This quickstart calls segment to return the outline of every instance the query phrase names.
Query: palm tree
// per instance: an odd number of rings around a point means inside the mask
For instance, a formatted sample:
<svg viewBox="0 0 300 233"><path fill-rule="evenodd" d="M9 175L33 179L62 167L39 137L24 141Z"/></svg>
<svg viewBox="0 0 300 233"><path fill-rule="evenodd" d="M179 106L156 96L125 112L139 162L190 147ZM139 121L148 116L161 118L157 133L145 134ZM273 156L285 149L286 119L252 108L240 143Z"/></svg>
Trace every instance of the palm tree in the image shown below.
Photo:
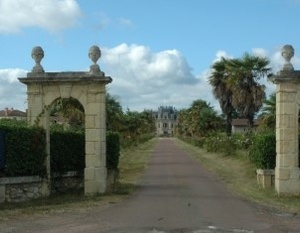
<svg viewBox="0 0 300 233"><path fill-rule="evenodd" d="M215 97L218 101L220 105L222 111L225 116L226 120L226 131L227 135L231 135L232 124L232 115L234 111L234 108L232 104L232 94L233 96L232 90L228 87L227 82L228 78L228 74L226 70L226 64L228 61L224 58L222 57L220 61L215 62L212 66L212 73L210 77L209 78L209 82L213 89L213 93Z"/></svg>
<svg viewBox="0 0 300 233"><path fill-rule="evenodd" d="M271 94L268 99L264 100L264 105L261 110L261 115L260 113L259 117L261 121L261 125L268 128L275 129L276 119L276 94L275 92Z"/></svg>
<svg viewBox="0 0 300 233"><path fill-rule="evenodd" d="M254 116L259 110L263 104L263 102L265 99L265 86L258 83L259 79L266 76L270 73L270 68L266 67L269 65L269 60L266 58L253 55L250 55L246 52L241 59L231 59L226 65L226 70L229 74L229 78L227 81L228 88L232 90L232 104L237 111L244 117L248 119L250 127L253 127Z"/></svg>

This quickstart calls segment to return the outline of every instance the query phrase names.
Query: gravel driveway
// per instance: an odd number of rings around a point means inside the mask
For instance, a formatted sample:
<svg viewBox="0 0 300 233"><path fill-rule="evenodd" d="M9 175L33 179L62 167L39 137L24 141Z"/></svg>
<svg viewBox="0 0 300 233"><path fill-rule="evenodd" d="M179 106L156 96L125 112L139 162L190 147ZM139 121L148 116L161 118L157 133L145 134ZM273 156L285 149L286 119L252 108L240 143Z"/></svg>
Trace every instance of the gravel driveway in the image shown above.
<svg viewBox="0 0 300 233"><path fill-rule="evenodd" d="M78 232L93 233L99 232L116 233L165 233L192 233L231 232L248 233L256 232L277 233L300 232L300 217L278 212L250 202L233 195L219 178L205 169L196 161L175 145L174 140L167 138L163 138L158 141L148 166L139 184L139 189L135 194L120 202L100 207L93 207L74 212L69 212L50 214L46 216L32 216L0 222L0 232L11 233L32 232L41 233L74 233Z"/></svg>

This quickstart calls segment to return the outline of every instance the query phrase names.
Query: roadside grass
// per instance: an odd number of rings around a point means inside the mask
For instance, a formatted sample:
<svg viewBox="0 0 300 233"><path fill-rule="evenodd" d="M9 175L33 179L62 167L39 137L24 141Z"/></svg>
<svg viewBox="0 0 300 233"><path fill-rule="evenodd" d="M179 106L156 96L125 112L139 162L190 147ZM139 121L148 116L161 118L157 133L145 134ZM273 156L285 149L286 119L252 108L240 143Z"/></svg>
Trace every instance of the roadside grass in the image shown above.
<svg viewBox="0 0 300 233"><path fill-rule="evenodd" d="M119 164L119 177L115 193L120 194L131 194L136 188L136 184L140 178L142 173L146 168L155 144L157 142L157 138L154 138L144 143L134 147L124 149L121 152Z"/></svg>
<svg viewBox="0 0 300 233"><path fill-rule="evenodd" d="M254 202L270 207L296 214L300 214L300 197L290 196L278 196L274 189L269 189L271 190L264 189L257 184L256 171L255 167L251 163L245 151L238 151L232 155L228 156L220 154L207 152L205 149L199 148L186 143L178 139L174 139L177 145L179 146L197 160L206 168L218 175L227 185L234 194L241 196Z"/></svg>
<svg viewBox="0 0 300 233"><path fill-rule="evenodd" d="M115 192L103 195L98 195L90 197L84 196L83 191L75 193L51 195L49 198L43 198L21 203L0 203L0 221L14 217L30 215L47 215L53 213L61 213L71 211L76 211L85 212L90 208L100 206L104 207L116 203L125 198L136 190L136 185L148 163L156 142L158 138L154 138L147 142L133 147L121 150L119 166L119 178ZM254 202L278 209L296 214L300 214L300 197L286 197L278 196L274 190L267 190L263 189L257 184L255 168L250 162L245 151L240 151L230 156L226 156L219 154L206 152L206 150L191 145L174 138L175 143L201 163L202 166L215 173L227 184L230 190L235 194L246 198Z"/></svg>
<svg viewBox="0 0 300 233"><path fill-rule="evenodd" d="M47 198L41 198L25 202L17 203L0 203L0 221L13 217L31 215L47 215L53 213L61 213L71 211L86 211L92 207L102 206L104 207L118 202L130 194L135 190L136 184L142 173L146 167L157 139L154 138L140 145L121 150L121 153L119 165L119 180L117 184L115 192L107 193L109 194L90 196L84 196L83 190L75 193L61 194L54 194Z"/></svg>

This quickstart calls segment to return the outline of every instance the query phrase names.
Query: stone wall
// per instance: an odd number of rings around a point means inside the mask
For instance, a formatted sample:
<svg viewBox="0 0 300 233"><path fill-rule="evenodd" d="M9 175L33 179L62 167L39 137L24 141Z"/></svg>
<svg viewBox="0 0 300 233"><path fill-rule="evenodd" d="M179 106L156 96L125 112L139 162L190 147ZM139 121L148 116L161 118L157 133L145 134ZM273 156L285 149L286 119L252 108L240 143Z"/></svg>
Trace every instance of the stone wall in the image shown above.
<svg viewBox="0 0 300 233"><path fill-rule="evenodd" d="M31 176L29 177L10 177L0 178L0 203L3 202L20 202L27 201L33 199L38 198L43 196L43 189L45 185L45 183L40 177L36 176Z"/></svg>
<svg viewBox="0 0 300 233"><path fill-rule="evenodd" d="M69 172L63 175L59 175L55 176L52 180L51 193L64 193L78 191L83 191L84 187L84 180L83 175L79 175L75 172Z"/></svg>
<svg viewBox="0 0 300 233"><path fill-rule="evenodd" d="M48 185L47 181L37 176L27 176L25 177L8 177L0 178L0 203L7 202L23 202L42 197L48 197ZM64 193L72 191L83 191L84 185L84 180L83 176L78 176L75 172L70 172L60 176L54 176L51 186L51 193Z"/></svg>

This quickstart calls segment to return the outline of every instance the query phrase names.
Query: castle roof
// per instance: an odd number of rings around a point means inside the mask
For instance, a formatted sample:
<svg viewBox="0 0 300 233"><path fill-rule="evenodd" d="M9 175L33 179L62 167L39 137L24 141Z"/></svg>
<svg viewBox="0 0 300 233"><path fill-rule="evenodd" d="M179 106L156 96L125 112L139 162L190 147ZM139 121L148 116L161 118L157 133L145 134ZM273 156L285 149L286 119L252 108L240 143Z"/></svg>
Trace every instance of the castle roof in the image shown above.
<svg viewBox="0 0 300 233"><path fill-rule="evenodd" d="M26 112L20 111L21 110L16 110L12 108L11 109L5 108L5 109L0 111L0 117L25 117L27 116Z"/></svg>

